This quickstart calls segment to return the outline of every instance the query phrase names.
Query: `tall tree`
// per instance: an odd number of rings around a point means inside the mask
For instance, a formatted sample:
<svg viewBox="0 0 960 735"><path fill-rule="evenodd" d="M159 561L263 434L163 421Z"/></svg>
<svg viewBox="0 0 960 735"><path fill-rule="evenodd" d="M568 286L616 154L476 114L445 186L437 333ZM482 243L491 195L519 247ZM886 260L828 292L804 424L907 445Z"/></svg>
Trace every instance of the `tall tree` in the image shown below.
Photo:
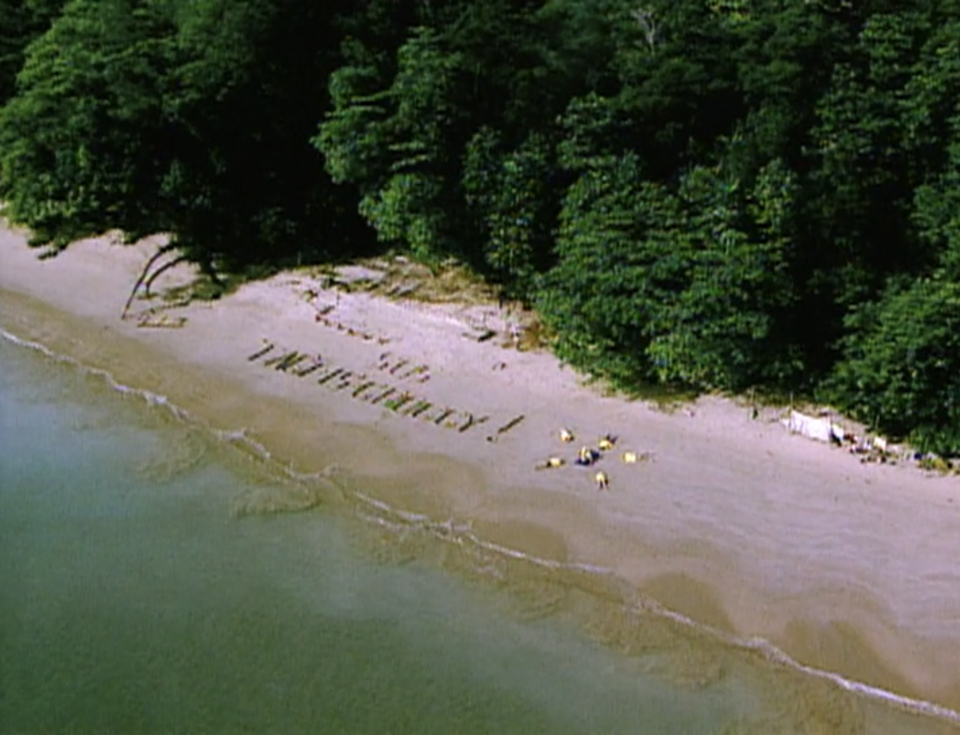
<svg viewBox="0 0 960 735"><path fill-rule="evenodd" d="M504 151L499 137L488 128L483 128L469 143L464 161L463 186L470 210L479 221L476 226L484 243L484 257L491 274L503 285L508 296L528 301L534 296L537 275L547 269L553 262L553 233L559 196L550 186L559 180L552 142L544 135L533 133L514 151Z"/></svg>
<svg viewBox="0 0 960 735"><path fill-rule="evenodd" d="M307 6L287 0L104 0L74 0L29 51L18 94L0 113L0 164L3 175L0 191L14 219L32 227L35 241L61 247L77 237L118 227L132 237L155 231L171 232L188 254L205 263L220 262L229 266L345 247L365 239L365 230L349 203L349 191L335 187L324 171L322 157L309 145L309 135L327 105L326 76L338 62L337 5Z"/></svg>
<svg viewBox="0 0 960 735"><path fill-rule="evenodd" d="M789 236L794 177L777 160L766 167L752 191L742 192L738 181L725 178L721 170L698 167L685 174L677 190L643 180L637 157L627 156L587 172L569 191L565 201L558 247L559 263L545 278L540 303L543 318L560 333L559 352L575 364L622 381L644 376L702 387L739 388L762 380L783 379L792 367L775 341L776 321L794 299L787 276L791 250Z"/></svg>
<svg viewBox="0 0 960 735"><path fill-rule="evenodd" d="M162 112L161 70L170 63L175 28L172 16L158 5L122 0L74 0L29 50L19 81L20 92L0 112L0 195L8 205L7 216L32 228L34 243L63 247L76 238L116 226L135 235L164 229L168 222L155 209L156 180L152 176L167 133Z"/></svg>
<svg viewBox="0 0 960 735"><path fill-rule="evenodd" d="M828 395L856 416L875 428L909 440L922 449L948 455L960 455L960 374L957 357L960 353L960 284L942 276L892 284L881 300L856 307L848 317L843 359L839 361L828 386Z"/></svg>
<svg viewBox="0 0 960 735"><path fill-rule="evenodd" d="M47 29L62 10L65 0L0 0L0 105L4 104L14 94L16 87L15 79L23 65L27 46Z"/></svg>

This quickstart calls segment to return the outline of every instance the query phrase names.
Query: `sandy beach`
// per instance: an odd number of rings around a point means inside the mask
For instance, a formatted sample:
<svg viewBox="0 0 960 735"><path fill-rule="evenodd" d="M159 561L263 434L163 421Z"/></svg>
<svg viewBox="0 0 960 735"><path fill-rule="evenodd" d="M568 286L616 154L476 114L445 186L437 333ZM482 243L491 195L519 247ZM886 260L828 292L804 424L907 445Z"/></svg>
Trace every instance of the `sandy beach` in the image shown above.
<svg viewBox="0 0 960 735"><path fill-rule="evenodd" d="M602 394L544 350L515 350L510 328L520 317L492 304L434 304L359 290L344 292L305 272L288 272L247 284L220 300L159 309L160 300L135 301L130 319L119 319L131 287L157 240L122 248L107 238L78 242L56 258L40 261L19 232L0 228L0 327L112 374L119 382L160 394L216 429L239 430L300 473L319 472L335 463L354 478L373 480L382 503L466 528L485 541L537 557L605 570L674 612L743 639L763 638L804 665L960 712L960 477L926 473L909 464L863 464L844 450L790 434L781 423L782 409L763 408L756 417L747 404L711 396L673 411ZM609 433L617 442L593 468L575 466L576 452ZM189 268L179 267L159 278L157 292L191 279ZM609 490L597 491L594 475L600 469L609 476ZM563 467L536 469L551 456L565 460ZM557 433L565 427L577 438L564 444ZM624 462L623 453L636 453L639 462Z"/></svg>

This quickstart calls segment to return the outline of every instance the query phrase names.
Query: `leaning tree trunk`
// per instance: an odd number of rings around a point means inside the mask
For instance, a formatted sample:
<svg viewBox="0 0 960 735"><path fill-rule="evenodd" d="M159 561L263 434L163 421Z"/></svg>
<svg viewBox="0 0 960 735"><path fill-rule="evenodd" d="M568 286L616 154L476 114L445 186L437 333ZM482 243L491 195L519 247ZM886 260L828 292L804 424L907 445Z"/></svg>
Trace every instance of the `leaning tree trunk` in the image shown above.
<svg viewBox="0 0 960 735"><path fill-rule="evenodd" d="M161 266L150 275L143 283L144 292L146 296L150 296L150 290L155 280L163 273L179 264L188 260L187 256L183 255L179 255Z"/></svg>
<svg viewBox="0 0 960 735"><path fill-rule="evenodd" d="M121 320L125 319L138 290L148 278L150 270L157 261L167 253L176 248L176 244L168 243L157 249L145 265L131 291L127 301L121 314Z"/></svg>

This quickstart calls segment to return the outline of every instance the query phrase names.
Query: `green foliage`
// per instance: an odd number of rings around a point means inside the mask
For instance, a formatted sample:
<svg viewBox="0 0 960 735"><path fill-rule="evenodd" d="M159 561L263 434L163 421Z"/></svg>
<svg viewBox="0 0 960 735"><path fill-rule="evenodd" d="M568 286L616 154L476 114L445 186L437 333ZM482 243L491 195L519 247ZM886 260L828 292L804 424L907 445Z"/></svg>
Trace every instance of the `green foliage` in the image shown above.
<svg viewBox="0 0 960 735"><path fill-rule="evenodd" d="M649 185L644 186L638 159L632 155L611 161L580 177L569 189L564 200L556 246L558 262L541 280L537 301L538 308L545 325L557 335L556 350L560 357L595 375L605 376L624 383L637 380L648 372L642 357L649 341L648 287L642 275L646 261L632 243L642 229L642 195L650 199Z"/></svg>
<svg viewBox="0 0 960 735"><path fill-rule="evenodd" d="M787 273L790 241L783 233L792 208L793 176L777 160L761 171L755 189L744 197L740 181L727 178L720 169L696 168L683 177L677 196L683 217L657 239L662 251L657 260L669 259L681 265L670 272L668 280L683 287L664 294L662 309L648 353L662 379L699 386L740 389L755 382L769 380L786 369L769 343L776 315L793 301Z"/></svg>
<svg viewBox="0 0 960 735"><path fill-rule="evenodd" d="M960 283L960 113L955 119L954 141L950 146L948 162L945 171L930 182L917 188L915 194L914 220L921 238L937 255L944 277Z"/></svg>
<svg viewBox="0 0 960 735"><path fill-rule="evenodd" d="M181 250L205 267L247 272L305 258L357 254L374 245L403 248L431 264L453 254L496 282L504 294L536 304L564 359L632 389L638 379L707 388L817 389L826 380L848 409L935 447L953 446L951 389L934 344L954 348L950 310L960 276L960 17L956 0L822 0L788 3L772 0L549 0L355 0L69 0L0 1L0 192L8 216L32 230L34 243L63 247L77 237L119 227L130 238L160 229L172 233ZM909 331L910 313L924 315L924 327Z"/></svg>
<svg viewBox="0 0 960 735"><path fill-rule="evenodd" d="M460 82L460 56L447 50L439 36L428 28L418 28L399 50L396 75L388 85L373 69L345 67L334 74L332 83L334 110L313 141L326 158L328 170L335 181L356 183L362 194L358 209L385 243L406 243L417 256L430 259L450 249L451 218L443 205L450 200L448 172L456 163L449 155L448 139L459 115L456 99Z"/></svg>
<svg viewBox="0 0 960 735"><path fill-rule="evenodd" d="M533 133L515 150L504 154L495 133L485 127L467 145L462 182L467 202L480 221L480 227L485 244L484 252L486 263L500 282L506 284L508 295L526 300L533 296L536 277L551 261L554 193L549 190L549 184L554 177L553 150L544 136Z"/></svg>
<svg viewBox="0 0 960 735"><path fill-rule="evenodd" d="M50 29L30 47L17 83L23 91L0 111L0 196L7 202L10 219L30 224L36 243L63 247L73 240L115 226L134 234L163 230L165 221L151 210L152 148L163 140L160 84L156 69L170 62L171 20L156 8L126 0L91 2L78 0L69 4Z"/></svg>
<svg viewBox="0 0 960 735"><path fill-rule="evenodd" d="M30 43L45 31L62 10L66 0L0 0L0 106L12 97L16 89L16 77L23 65L25 52Z"/></svg>
<svg viewBox="0 0 960 735"><path fill-rule="evenodd" d="M811 212L818 224L821 241L829 244L831 253L824 253L822 273L832 284L830 300L842 307L875 298L891 273L917 271L933 264L929 255L916 247L916 236L909 224L913 190L928 176L932 140L923 140L929 106L914 96L923 89L915 83L912 69L920 52L920 41L929 31L929 19L919 12L873 14L861 29L849 59L835 65L830 87L816 106L817 120L811 131L814 144L808 154L817 158L811 178Z"/></svg>
<svg viewBox="0 0 960 735"><path fill-rule="evenodd" d="M324 154L326 168L335 183L341 184L348 182L360 185L362 191L372 187L384 178L388 169L386 127L383 121L387 114L388 94L376 91L379 80L377 72L373 67L345 66L331 73L329 85L333 108L320 128L318 135L311 141Z"/></svg>
<svg viewBox="0 0 960 735"><path fill-rule="evenodd" d="M684 175L677 191L644 181L637 158L630 155L587 173L567 192L557 250L561 262L546 276L539 304L545 321L560 334L559 352L573 363L623 382L641 376L702 387L739 388L788 368L777 361L770 341L775 316L792 302L787 273L789 240L783 234L792 204L793 176L775 161L763 170L753 191L744 197L738 181L726 179L719 169L696 168Z"/></svg>
<svg viewBox="0 0 960 735"><path fill-rule="evenodd" d="M458 116L458 106L454 104L459 78L460 56L446 50L438 36L426 28L417 29L398 54L398 71L389 92L393 115L384 123L390 140L390 170L380 189L366 194L360 204L360 210L385 242L407 242L415 254L427 258L450 250L448 215L444 205L449 190L444 176L450 165L447 137Z"/></svg>
<svg viewBox="0 0 960 735"><path fill-rule="evenodd" d="M922 56L908 85L909 95L905 105L909 120L908 137L911 147L924 152L928 160L929 172L926 182L914 189L913 224L917 227L919 239L934 256L945 277L955 282L960 282L960 17L941 26L924 47Z"/></svg>
<svg viewBox="0 0 960 735"><path fill-rule="evenodd" d="M326 104L324 73L336 62L335 41L324 13L288 0L104 0L74 0L29 50L18 80L20 93L0 111L0 192L13 219L32 228L35 243L61 247L78 237L119 227L132 239L149 232L168 231L197 260L229 267L263 259L277 260L317 250L316 241L359 245L363 238L348 191L334 188L308 138Z"/></svg>
<svg viewBox="0 0 960 735"><path fill-rule="evenodd" d="M558 122L561 133L561 139L557 147L559 165L572 172L580 173L609 164L629 148L629 131L621 113L616 106L616 101L591 92L583 97L572 99Z"/></svg>
<svg viewBox="0 0 960 735"><path fill-rule="evenodd" d="M848 318L849 333L844 342L844 354L832 377L829 394L856 416L894 435L907 437L920 448L950 456L960 454L960 284L940 278L921 279L907 286L893 285L879 302L858 306Z"/></svg>

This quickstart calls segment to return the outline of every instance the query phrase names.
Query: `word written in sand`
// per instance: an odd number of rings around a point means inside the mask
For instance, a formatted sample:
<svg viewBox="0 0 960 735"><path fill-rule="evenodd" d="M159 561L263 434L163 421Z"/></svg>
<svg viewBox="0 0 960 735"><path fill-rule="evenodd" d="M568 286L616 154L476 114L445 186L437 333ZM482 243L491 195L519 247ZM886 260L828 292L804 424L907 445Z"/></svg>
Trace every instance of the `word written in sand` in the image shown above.
<svg viewBox="0 0 960 735"><path fill-rule="evenodd" d="M332 305L316 311L315 318L316 322L352 337L356 337L364 341L374 341L381 345L386 344L390 341L387 337L375 335L365 331L348 326L337 320L331 318L327 316L333 309Z"/></svg>
<svg viewBox="0 0 960 735"><path fill-rule="evenodd" d="M477 416L468 411L448 406L436 406L429 400L405 390L401 391L396 385L371 379L364 373L357 373L329 362L319 354L302 353L296 350L286 350L265 339L263 347L247 357L248 362L260 362L263 366L301 378L320 371L315 382L337 392L349 390L351 397L374 405L379 405L395 414L411 418L420 418L436 425L463 433L490 420L488 416ZM401 359L392 364L386 354L381 356L380 370L396 376L397 380L412 377L423 383L429 368L425 365L411 365L410 361ZM498 429L498 435L504 433L521 421L523 417L517 417Z"/></svg>
<svg viewBox="0 0 960 735"><path fill-rule="evenodd" d="M486 437L487 442L496 442L500 436L508 432L524 421L525 415L522 414L517 416L498 428L494 434Z"/></svg>
<svg viewBox="0 0 960 735"><path fill-rule="evenodd" d="M405 379L410 378L419 383L424 383L430 380L429 366L425 364L420 364L414 365L411 360L403 358L393 359L390 352L385 352L380 355L377 368L399 379Z"/></svg>

